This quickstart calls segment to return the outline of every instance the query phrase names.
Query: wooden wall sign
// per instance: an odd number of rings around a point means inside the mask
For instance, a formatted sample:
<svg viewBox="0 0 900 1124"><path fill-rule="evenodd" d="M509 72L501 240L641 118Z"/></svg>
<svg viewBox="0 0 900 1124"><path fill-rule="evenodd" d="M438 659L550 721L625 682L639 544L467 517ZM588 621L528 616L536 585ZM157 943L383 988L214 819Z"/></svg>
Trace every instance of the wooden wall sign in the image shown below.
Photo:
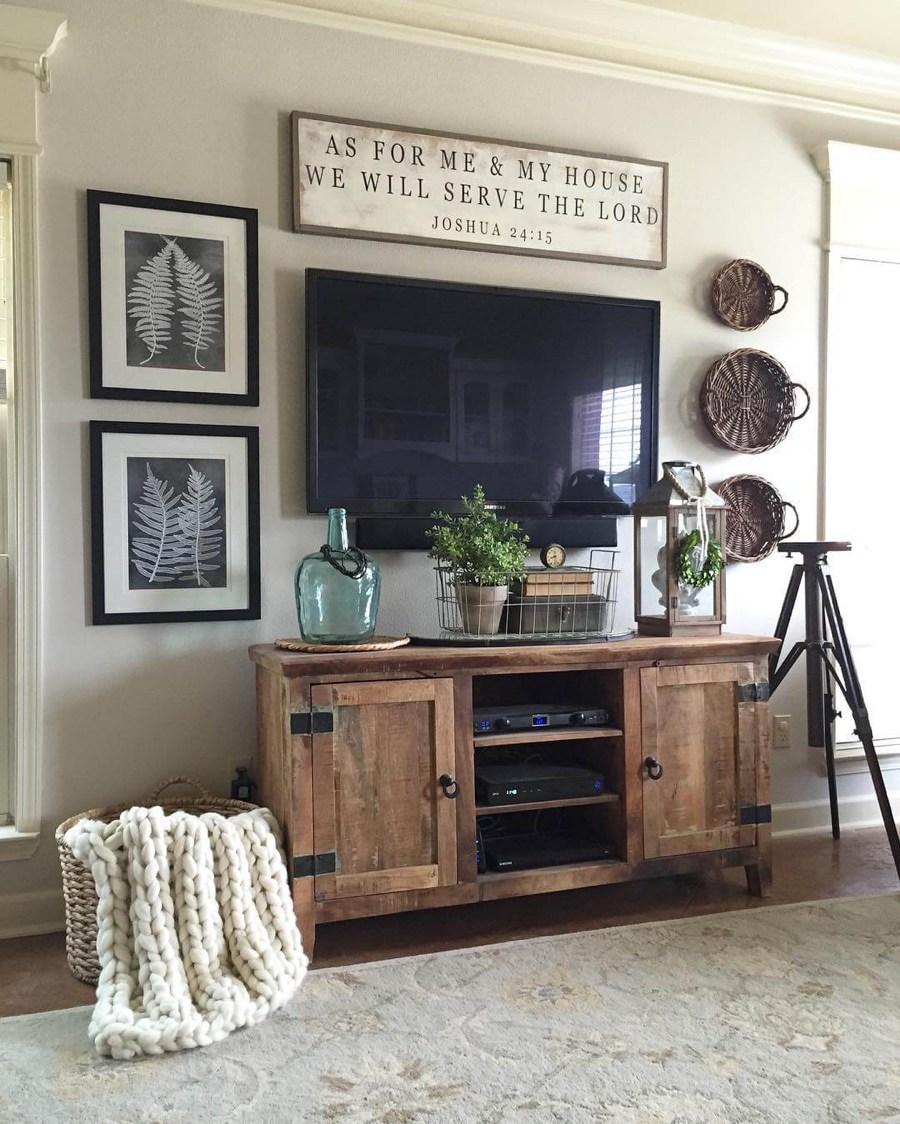
<svg viewBox="0 0 900 1124"><path fill-rule="evenodd" d="M294 229L299 232L433 244L658 268L666 265L667 163L564 150L547 150L491 139L441 134L295 112L292 116Z"/></svg>

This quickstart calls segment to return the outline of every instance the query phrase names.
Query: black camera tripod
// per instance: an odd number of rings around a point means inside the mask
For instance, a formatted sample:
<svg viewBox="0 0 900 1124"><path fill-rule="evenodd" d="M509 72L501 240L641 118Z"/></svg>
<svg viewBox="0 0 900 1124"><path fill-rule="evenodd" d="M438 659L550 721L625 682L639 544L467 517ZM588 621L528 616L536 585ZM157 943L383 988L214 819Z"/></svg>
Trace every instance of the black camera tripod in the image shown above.
<svg viewBox="0 0 900 1124"><path fill-rule="evenodd" d="M900 872L900 839L874 744L872 729L828 566L828 553L852 549L849 542L785 543L778 545L778 550L789 555L801 554L804 560L795 564L774 633L781 643L769 660L770 693L774 693L802 654L806 653L808 745L825 750L833 838L840 837L832 723L839 713L835 708L835 683L840 690L853 716L856 734L863 746L898 876ZM801 582L804 581L806 637L804 641L797 642L783 661L779 662Z"/></svg>

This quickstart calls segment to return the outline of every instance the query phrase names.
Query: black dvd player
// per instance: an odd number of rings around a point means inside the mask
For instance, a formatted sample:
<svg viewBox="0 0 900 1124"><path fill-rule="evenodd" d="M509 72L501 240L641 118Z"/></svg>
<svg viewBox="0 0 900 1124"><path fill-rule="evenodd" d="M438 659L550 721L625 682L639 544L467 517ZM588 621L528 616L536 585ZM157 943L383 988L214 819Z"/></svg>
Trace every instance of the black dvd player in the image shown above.
<svg viewBox="0 0 900 1124"><path fill-rule="evenodd" d="M507 765L476 765L475 772L476 796L480 804L491 806L538 802L556 799L572 799L598 795L605 790L604 774L586 767L520 763Z"/></svg>
<svg viewBox="0 0 900 1124"><path fill-rule="evenodd" d="M603 727L610 724L610 712L601 707L560 704L538 705L527 704L521 705L486 707L475 708L473 712L473 724L475 735L491 732L511 732L550 727L591 726Z"/></svg>
<svg viewBox="0 0 900 1124"><path fill-rule="evenodd" d="M491 871L510 871L574 863L616 859L615 845L598 839L559 832L535 832L518 835L484 836L483 845L486 868Z"/></svg>

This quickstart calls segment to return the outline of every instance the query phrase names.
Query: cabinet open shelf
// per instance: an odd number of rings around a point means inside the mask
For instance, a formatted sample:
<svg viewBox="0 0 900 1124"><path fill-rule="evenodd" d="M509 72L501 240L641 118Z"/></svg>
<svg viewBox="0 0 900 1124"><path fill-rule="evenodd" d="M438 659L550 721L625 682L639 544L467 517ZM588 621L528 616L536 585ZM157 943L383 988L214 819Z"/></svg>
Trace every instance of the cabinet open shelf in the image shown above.
<svg viewBox="0 0 900 1124"><path fill-rule="evenodd" d="M627 880L629 867L625 861L618 859L606 859L518 870L478 873L477 878L481 900L489 900L545 891L562 890Z"/></svg>
<svg viewBox="0 0 900 1124"><path fill-rule="evenodd" d="M599 738L622 738L622 729L607 727L579 727L574 729L547 728L501 733L479 734L474 735L474 747L522 743L594 739Z"/></svg>
<svg viewBox="0 0 900 1124"><path fill-rule="evenodd" d="M620 800L618 794L610 792L605 792L595 796L513 804L498 805L476 806L476 816L545 810L545 809L616 803Z"/></svg>

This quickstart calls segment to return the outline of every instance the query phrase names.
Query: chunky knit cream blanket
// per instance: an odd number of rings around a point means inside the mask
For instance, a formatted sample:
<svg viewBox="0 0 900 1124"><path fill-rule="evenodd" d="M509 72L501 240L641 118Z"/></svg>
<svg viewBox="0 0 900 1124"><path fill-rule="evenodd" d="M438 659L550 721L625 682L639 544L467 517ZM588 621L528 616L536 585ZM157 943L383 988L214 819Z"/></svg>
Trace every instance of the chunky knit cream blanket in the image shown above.
<svg viewBox="0 0 900 1124"><path fill-rule="evenodd" d="M167 816L160 807L133 807L109 824L83 819L65 835L70 849L91 868L98 889L98 949L101 972L89 1034L99 1052L119 1059L187 1049L219 1041L235 1029L257 1023L292 998L308 967L294 914L275 821L264 808L227 818L214 812L196 816L180 811Z"/></svg>

